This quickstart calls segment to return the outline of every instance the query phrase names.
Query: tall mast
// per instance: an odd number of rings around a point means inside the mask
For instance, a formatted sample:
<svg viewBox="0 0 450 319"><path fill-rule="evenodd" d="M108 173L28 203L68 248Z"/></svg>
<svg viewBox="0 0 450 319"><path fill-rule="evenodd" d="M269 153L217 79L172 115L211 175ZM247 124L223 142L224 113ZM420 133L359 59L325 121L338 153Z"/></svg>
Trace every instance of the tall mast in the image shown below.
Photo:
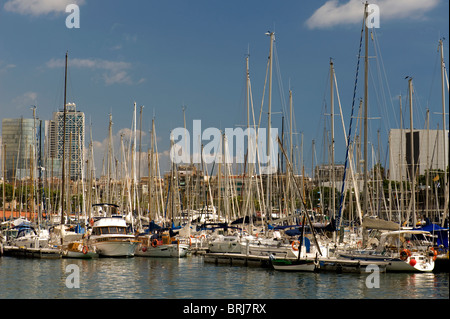
<svg viewBox="0 0 450 319"><path fill-rule="evenodd" d="M429 127L429 109L427 109L426 114L427 137L427 153L426 172L426 177L425 175L426 181L425 183L426 187L425 206L426 218L428 218L429 208L429 191L428 187L429 183L429 169L430 165L429 162L430 146Z"/></svg>
<svg viewBox="0 0 450 319"><path fill-rule="evenodd" d="M290 160L292 164L293 162L293 105L292 96L292 92L293 91L289 90L289 96L290 114Z"/></svg>
<svg viewBox="0 0 450 319"><path fill-rule="evenodd" d="M252 144L251 140L252 138L250 134L250 88L249 65L249 53L248 53L245 60L246 62L246 95L247 117L247 130L248 134L247 151L248 175L247 180L248 182L245 181L245 170L243 175L244 183L247 187L248 191L249 192L245 195L251 198L253 169L253 157L251 160L250 158L252 150ZM246 201L245 209L242 216L246 216L250 210L248 206L248 201Z"/></svg>
<svg viewBox="0 0 450 319"><path fill-rule="evenodd" d="M271 120L272 86L272 80L273 58L273 50L274 32L268 32L265 34L270 36L270 44L269 67L269 90L268 113L268 122L267 145L267 192L266 190L267 196L267 211L268 209L267 215L270 221L271 220L272 212L270 195L271 191L271 183L270 174L269 170L272 164L271 161Z"/></svg>
<svg viewBox="0 0 450 319"><path fill-rule="evenodd" d="M409 90L409 95L410 117L410 135L411 161L411 194L413 221L413 228L416 224L415 207L415 168L414 151L413 120L412 97L412 78L409 78L408 82Z"/></svg>
<svg viewBox="0 0 450 319"><path fill-rule="evenodd" d="M403 182L403 165L404 161L403 152L403 138L404 134L403 129L403 119L402 102L402 98L400 94L399 98L400 116L400 157L399 161L400 181L400 214L399 216L400 220L400 224L403 215L404 209L404 201Z"/></svg>
<svg viewBox="0 0 450 319"><path fill-rule="evenodd" d="M368 4L366 1L365 6L364 20L365 24L365 59L364 57L365 65L365 72L364 95L364 163L363 161L364 169L364 193L363 198L364 196L363 209L363 214L368 214L368 171L367 173L368 157L368 123L367 118L368 120L368 30L367 26L368 12Z"/></svg>
<svg viewBox="0 0 450 319"><path fill-rule="evenodd" d="M142 136L142 115L144 106L140 106L140 121L139 142L139 151L138 168L138 182L140 182L141 176L141 148L142 142L141 144Z"/></svg>
<svg viewBox="0 0 450 319"><path fill-rule="evenodd" d="M440 51L441 67L441 80L442 102L442 111L443 127L442 131L443 135L443 143L444 165L444 177L443 190L445 203L444 208L443 220L442 225L443 226L444 221L446 218L448 211L448 199L449 201L448 192L448 187L450 186L448 183L447 169L446 154L446 146L445 142L446 130L446 122L445 115L446 117L445 108L445 87L444 83L445 77L445 68L443 48L443 43L442 38L439 42ZM449 159L450 157L450 153L448 153ZM450 148L450 144L448 147Z"/></svg>
<svg viewBox="0 0 450 319"><path fill-rule="evenodd" d="M331 206L333 219L335 216L335 165L334 160L335 162L334 155L335 150L334 127L334 89L333 91L334 83L334 69L332 60L330 58L330 93L331 125L331 176L332 186L331 184L332 190L331 188L332 194L332 201Z"/></svg>
<svg viewBox="0 0 450 319"><path fill-rule="evenodd" d="M68 54L66 51L65 60L65 72L64 93L64 104L63 125L63 146L62 167L62 181L61 202L61 224L64 224L65 194L65 153L66 149L65 146L66 124L66 111L67 113L66 104L67 74Z"/></svg>

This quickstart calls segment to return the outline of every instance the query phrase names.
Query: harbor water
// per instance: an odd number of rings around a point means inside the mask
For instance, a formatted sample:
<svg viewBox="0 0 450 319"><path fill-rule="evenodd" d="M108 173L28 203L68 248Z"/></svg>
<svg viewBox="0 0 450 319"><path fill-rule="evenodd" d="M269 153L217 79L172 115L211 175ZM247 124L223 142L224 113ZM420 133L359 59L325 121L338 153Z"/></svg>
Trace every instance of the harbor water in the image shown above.
<svg viewBox="0 0 450 319"><path fill-rule="evenodd" d="M88 260L76 259L32 259L2 256L0 260L0 299L191 299L252 299L256 300L299 299L449 299L449 273L378 273L375 281L369 278L373 273L317 273L281 272L266 268L223 265L204 263L202 256L192 256L185 258L147 258L143 257L125 258L101 258Z"/></svg>

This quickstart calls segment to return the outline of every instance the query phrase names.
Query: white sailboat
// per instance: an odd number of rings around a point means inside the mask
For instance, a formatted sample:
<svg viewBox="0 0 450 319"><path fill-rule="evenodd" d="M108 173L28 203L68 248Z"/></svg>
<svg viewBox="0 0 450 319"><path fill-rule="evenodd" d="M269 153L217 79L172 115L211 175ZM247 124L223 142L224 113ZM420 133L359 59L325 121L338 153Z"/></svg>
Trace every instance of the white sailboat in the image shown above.
<svg viewBox="0 0 450 319"><path fill-rule="evenodd" d="M136 237L139 242L136 248L135 255L143 257L168 257L179 258L186 257L190 250L189 244L184 243L180 242L179 238L171 236L169 229L164 231L153 234L149 234L141 236Z"/></svg>
<svg viewBox="0 0 450 319"><path fill-rule="evenodd" d="M99 257L99 255L96 251L96 247L92 245L90 245L87 241L83 240L78 241L72 242L66 245L62 248L64 258L88 259L95 258Z"/></svg>
<svg viewBox="0 0 450 319"><path fill-rule="evenodd" d="M434 268L436 257L435 251L431 249L433 243L427 239L432 236L428 231L408 230L398 230L384 233L380 236L380 242L377 248L373 250L363 250L339 253L339 257L354 260L372 262L387 262L386 271L391 272L431 272Z"/></svg>

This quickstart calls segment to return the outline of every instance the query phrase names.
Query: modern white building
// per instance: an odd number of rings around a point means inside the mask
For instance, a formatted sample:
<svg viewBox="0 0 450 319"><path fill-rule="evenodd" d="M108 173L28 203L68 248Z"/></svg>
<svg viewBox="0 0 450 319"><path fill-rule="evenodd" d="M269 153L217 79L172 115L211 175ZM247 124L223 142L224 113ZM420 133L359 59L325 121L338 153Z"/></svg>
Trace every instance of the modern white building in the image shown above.
<svg viewBox="0 0 450 319"><path fill-rule="evenodd" d="M49 155L48 164L54 159L56 159L59 167L59 161L62 162L64 153L63 148L64 142L63 137L65 136L65 159L66 171L70 176L70 180L78 180L82 178L82 169L85 140L85 113L76 110L76 106L73 102L66 105L66 124L65 135L64 133L64 110L58 111L53 113L53 120L48 123L48 147Z"/></svg>
<svg viewBox="0 0 450 319"><path fill-rule="evenodd" d="M421 130L413 129L413 147L411 147L411 133L409 129L391 129L389 135L389 179L399 181L408 179L411 173L412 163L413 158L416 169L416 174L421 175L425 174L426 169L434 170L438 169L445 170L449 163L448 154L448 137L449 131L437 130L429 130L423 129Z"/></svg>

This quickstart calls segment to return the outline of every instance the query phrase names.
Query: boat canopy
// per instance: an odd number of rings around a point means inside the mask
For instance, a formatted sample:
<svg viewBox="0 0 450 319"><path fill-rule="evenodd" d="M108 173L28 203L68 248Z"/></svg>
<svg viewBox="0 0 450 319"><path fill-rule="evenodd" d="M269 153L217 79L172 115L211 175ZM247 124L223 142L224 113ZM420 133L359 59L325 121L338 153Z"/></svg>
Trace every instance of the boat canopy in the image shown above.
<svg viewBox="0 0 450 319"><path fill-rule="evenodd" d="M436 235L436 245L441 246L439 245L443 245L447 250L448 248L448 232L449 228L442 227L436 224L431 223L427 223L427 225L423 227L415 229L420 230L427 231L435 235Z"/></svg>

